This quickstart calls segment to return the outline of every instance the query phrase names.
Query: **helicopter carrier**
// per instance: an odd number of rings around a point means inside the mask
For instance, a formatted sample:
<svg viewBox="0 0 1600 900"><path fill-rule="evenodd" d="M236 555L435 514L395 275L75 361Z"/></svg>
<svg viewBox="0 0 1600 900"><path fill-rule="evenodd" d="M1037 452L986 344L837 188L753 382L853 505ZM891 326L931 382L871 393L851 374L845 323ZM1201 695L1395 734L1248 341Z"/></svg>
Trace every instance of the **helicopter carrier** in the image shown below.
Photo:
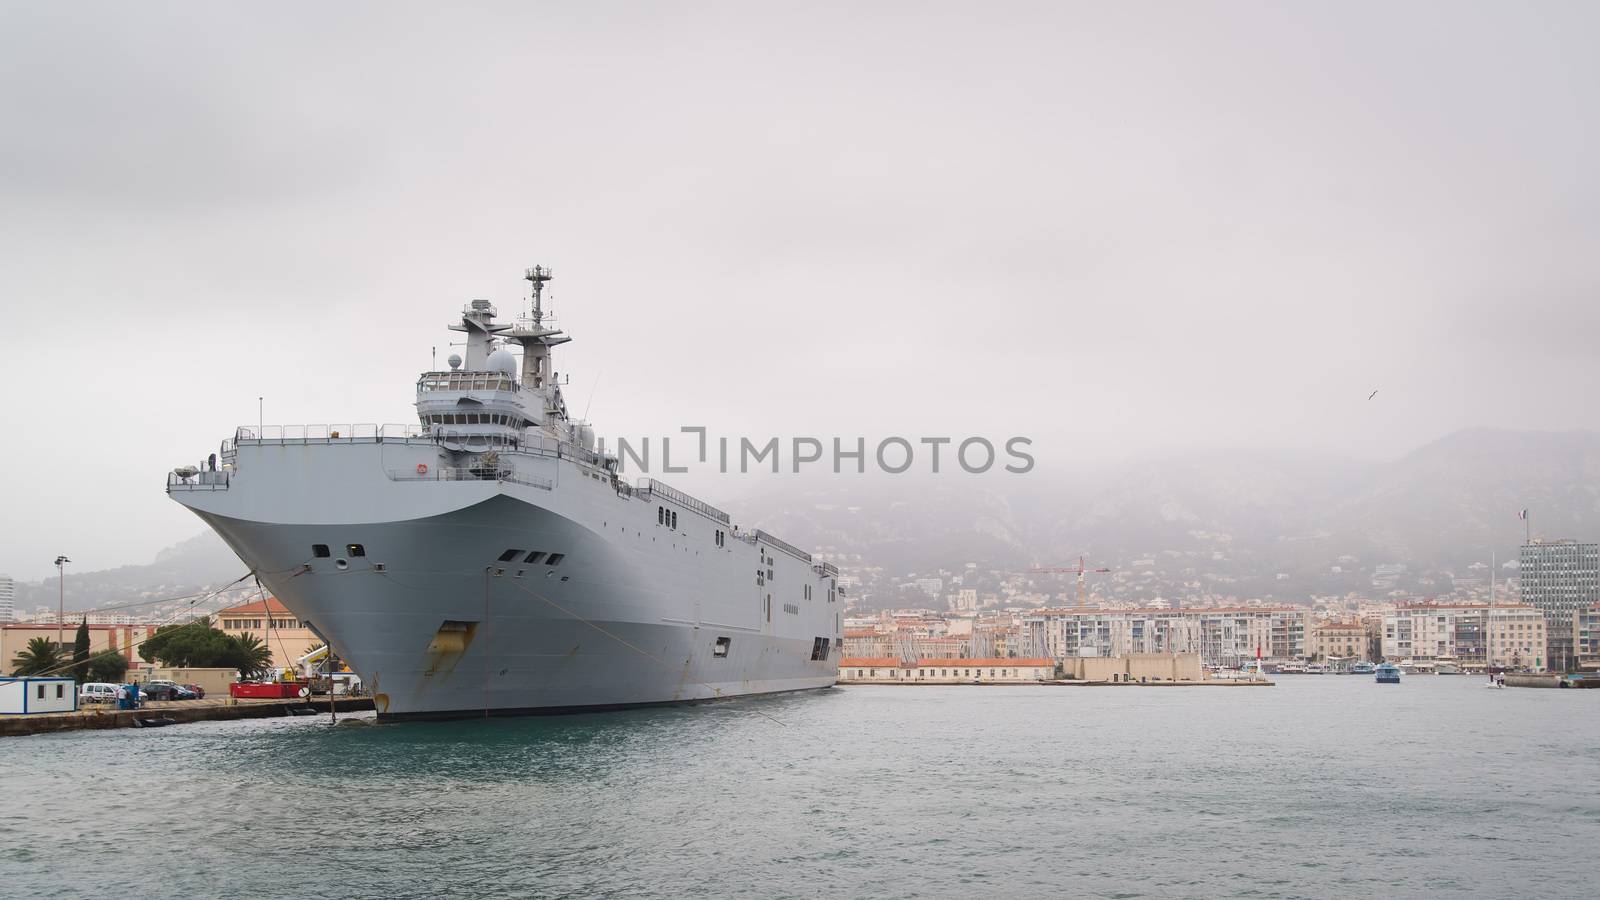
<svg viewBox="0 0 1600 900"><path fill-rule="evenodd" d="M473 299L449 328L464 335L462 356L451 355L448 369L424 372L416 382L416 425L240 426L207 466L175 468L167 477L168 496L189 508L219 534L269 590L361 676L382 718L450 718L600 710L829 687L836 682L842 613L835 567L765 532L737 527L725 512L656 480L625 481L589 424L571 418L552 365L552 350L570 339L543 310L548 268L526 270L531 288L524 315L502 322L490 301Z"/></svg>

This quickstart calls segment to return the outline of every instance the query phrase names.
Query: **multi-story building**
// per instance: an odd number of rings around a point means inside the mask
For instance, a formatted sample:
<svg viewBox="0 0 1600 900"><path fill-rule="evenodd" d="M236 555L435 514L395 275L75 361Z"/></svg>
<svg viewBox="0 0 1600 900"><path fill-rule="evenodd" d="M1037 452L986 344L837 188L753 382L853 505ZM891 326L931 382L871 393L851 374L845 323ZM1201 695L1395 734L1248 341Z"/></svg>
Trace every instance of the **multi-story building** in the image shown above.
<svg viewBox="0 0 1600 900"><path fill-rule="evenodd" d="M1362 660L1368 656L1367 626L1361 622L1329 621L1313 628L1310 644L1310 655L1313 660L1320 661L1331 659Z"/></svg>
<svg viewBox="0 0 1600 900"><path fill-rule="evenodd" d="M1481 603L1450 603L1421 601L1401 604L1383 617L1381 654L1386 660L1425 663L1447 660L1470 666L1488 665L1541 670L1548 666L1543 644L1546 628L1542 613L1531 606L1516 604L1491 607Z"/></svg>
<svg viewBox="0 0 1600 900"><path fill-rule="evenodd" d="M0 624L9 623L15 621L15 596L16 588L14 579L7 575L0 574Z"/></svg>
<svg viewBox="0 0 1600 900"><path fill-rule="evenodd" d="M1542 611L1527 605L1496 606L1490 612L1487 630L1490 646L1490 665L1544 671L1552 664L1546 653L1549 639L1548 620Z"/></svg>
<svg viewBox="0 0 1600 900"><path fill-rule="evenodd" d="M280 602L274 597L269 597L265 602L259 601L242 604L222 610L215 615L215 622L222 631L232 636L248 633L263 641L271 651L273 666L281 668L294 666L299 658L324 642Z"/></svg>
<svg viewBox="0 0 1600 900"><path fill-rule="evenodd" d="M1037 610L1022 617L1018 634L1019 653L1061 659L1076 657L1104 657L1154 653L1199 653L1204 664L1236 664L1257 657L1285 660L1303 659L1309 654L1305 632L1310 610L1296 607L1221 607L1164 609L1096 609L1070 608Z"/></svg>
<svg viewBox="0 0 1600 900"><path fill-rule="evenodd" d="M1547 657L1552 667L1564 669L1574 660L1573 634L1574 618L1578 610L1600 604L1600 544L1564 540L1531 542L1522 546L1519 561L1519 580L1522 601L1542 611L1546 617L1549 645Z"/></svg>
<svg viewBox="0 0 1600 900"><path fill-rule="evenodd" d="M1582 608L1575 613L1573 634L1575 663L1578 668L1594 669L1600 668L1600 604Z"/></svg>

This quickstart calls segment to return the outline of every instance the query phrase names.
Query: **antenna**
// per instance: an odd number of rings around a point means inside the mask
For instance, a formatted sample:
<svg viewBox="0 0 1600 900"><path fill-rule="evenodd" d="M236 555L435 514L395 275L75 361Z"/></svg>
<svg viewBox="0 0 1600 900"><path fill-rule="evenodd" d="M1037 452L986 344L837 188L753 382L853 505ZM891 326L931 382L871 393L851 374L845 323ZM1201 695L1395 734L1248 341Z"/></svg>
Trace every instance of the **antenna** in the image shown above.
<svg viewBox="0 0 1600 900"><path fill-rule="evenodd" d="M525 270L525 280L529 281L532 286L532 309L531 318L537 328L543 319L542 298L545 283L554 278L549 268L537 265Z"/></svg>
<svg viewBox="0 0 1600 900"><path fill-rule="evenodd" d="M595 381L585 407L581 420L586 422L588 419L589 411L603 373L603 371L596 375Z"/></svg>

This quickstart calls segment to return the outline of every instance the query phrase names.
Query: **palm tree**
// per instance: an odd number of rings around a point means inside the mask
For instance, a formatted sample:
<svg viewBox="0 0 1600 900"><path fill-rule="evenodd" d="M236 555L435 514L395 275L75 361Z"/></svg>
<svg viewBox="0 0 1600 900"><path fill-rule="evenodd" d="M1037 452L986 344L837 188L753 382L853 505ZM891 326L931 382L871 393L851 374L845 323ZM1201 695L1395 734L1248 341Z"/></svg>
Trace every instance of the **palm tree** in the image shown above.
<svg viewBox="0 0 1600 900"><path fill-rule="evenodd" d="M37 675L52 672L61 667L63 660L62 649L53 641L44 637L36 637L31 639L25 649L12 660L14 675L21 676Z"/></svg>
<svg viewBox="0 0 1600 900"><path fill-rule="evenodd" d="M269 647L253 634L246 632L233 638L237 648L237 667L242 677L254 677L273 667L273 658Z"/></svg>

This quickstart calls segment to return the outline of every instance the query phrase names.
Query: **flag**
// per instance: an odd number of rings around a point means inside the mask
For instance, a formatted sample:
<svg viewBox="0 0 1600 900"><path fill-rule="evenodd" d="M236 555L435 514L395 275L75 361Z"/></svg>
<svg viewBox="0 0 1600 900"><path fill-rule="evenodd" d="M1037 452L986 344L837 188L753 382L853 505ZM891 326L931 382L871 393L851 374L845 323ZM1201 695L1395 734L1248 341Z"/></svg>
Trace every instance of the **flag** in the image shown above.
<svg viewBox="0 0 1600 900"><path fill-rule="evenodd" d="M1522 509L1518 514L1518 519L1524 521L1528 519L1528 509Z"/></svg>

